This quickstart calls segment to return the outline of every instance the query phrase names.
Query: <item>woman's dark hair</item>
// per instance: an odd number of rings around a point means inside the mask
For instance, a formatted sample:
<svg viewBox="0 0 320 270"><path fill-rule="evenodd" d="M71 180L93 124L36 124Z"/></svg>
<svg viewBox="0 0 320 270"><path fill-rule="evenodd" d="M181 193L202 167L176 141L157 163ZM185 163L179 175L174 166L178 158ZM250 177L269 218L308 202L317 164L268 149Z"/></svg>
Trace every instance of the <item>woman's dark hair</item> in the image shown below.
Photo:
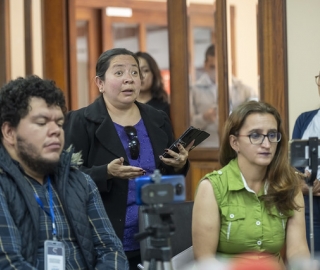
<svg viewBox="0 0 320 270"><path fill-rule="evenodd" d="M124 48L113 48L115 49L111 49L104 52L100 55L96 64L96 76L100 78L103 82L104 80L104 76L110 65L111 60L116 56L121 55L130 55L134 58L137 63L138 66L140 79L142 80L142 74L140 68L138 57L132 52Z"/></svg>
<svg viewBox="0 0 320 270"><path fill-rule="evenodd" d="M300 190L301 186L300 180L294 169L290 164L288 158L288 139L282 124L281 118L279 113L274 107L267 103L259 101L249 101L242 104L235 109L228 118L225 124L222 139L220 151L220 163L223 167L238 156L235 150L231 147L229 139L230 135L237 136L245 121L250 114L268 114L273 115L277 123L277 130L281 133L282 139L278 142L275 155L267 169L266 175L269 185L267 195L263 196L267 206L275 205L283 213L288 213L289 210L298 209L300 208L295 204L294 199Z"/></svg>
<svg viewBox="0 0 320 270"><path fill-rule="evenodd" d="M151 87L151 93L152 97L165 102L168 102L168 95L164 87L163 81L160 70L156 62L152 56L145 52L137 52L135 56L140 57L146 60L148 64L153 75L153 79Z"/></svg>
<svg viewBox="0 0 320 270"><path fill-rule="evenodd" d="M25 117L30 111L30 101L32 97L40 98L44 99L48 106L56 106L60 107L64 115L66 114L67 110L64 95L62 91L56 86L54 81L50 80L45 80L38 77L38 76L33 75L25 78L21 77L11 81L4 85L0 90L0 128L4 122L8 122L11 127L17 127L21 119ZM2 134L0 131L1 136L2 138Z"/></svg>

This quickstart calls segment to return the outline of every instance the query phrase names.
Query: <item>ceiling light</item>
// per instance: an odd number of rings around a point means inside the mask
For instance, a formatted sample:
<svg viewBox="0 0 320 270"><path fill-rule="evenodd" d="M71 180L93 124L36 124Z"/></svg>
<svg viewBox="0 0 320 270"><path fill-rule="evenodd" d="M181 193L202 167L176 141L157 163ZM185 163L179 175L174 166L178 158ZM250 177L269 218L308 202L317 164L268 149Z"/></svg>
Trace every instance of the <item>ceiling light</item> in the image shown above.
<svg viewBox="0 0 320 270"><path fill-rule="evenodd" d="M106 14L107 16L116 17L132 17L132 9L130 8L113 7L112 7L107 7L106 10Z"/></svg>

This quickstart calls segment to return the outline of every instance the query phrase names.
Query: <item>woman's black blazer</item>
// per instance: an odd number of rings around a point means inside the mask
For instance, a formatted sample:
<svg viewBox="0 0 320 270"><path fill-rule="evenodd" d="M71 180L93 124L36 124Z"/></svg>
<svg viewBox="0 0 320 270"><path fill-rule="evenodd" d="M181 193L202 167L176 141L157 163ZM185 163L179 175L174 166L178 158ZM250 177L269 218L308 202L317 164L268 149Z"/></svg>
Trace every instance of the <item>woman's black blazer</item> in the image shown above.
<svg viewBox="0 0 320 270"><path fill-rule="evenodd" d="M116 178L107 179L107 164L119 157L124 157L124 165L129 165L128 158L108 112L102 96L100 96L90 105L75 111L71 111L67 115L64 127L65 133L65 148L68 148L72 144L76 152L81 151L82 153L83 164L81 170L90 175L97 185L101 195L106 211L118 237L122 240L123 236L125 219L128 188L128 180ZM159 156L174 142L174 138L171 124L167 114L148 105L136 102L150 139L153 150L156 167L159 168L162 174L176 174L172 167L166 166L160 161ZM189 162L180 173L186 175L189 167Z"/></svg>

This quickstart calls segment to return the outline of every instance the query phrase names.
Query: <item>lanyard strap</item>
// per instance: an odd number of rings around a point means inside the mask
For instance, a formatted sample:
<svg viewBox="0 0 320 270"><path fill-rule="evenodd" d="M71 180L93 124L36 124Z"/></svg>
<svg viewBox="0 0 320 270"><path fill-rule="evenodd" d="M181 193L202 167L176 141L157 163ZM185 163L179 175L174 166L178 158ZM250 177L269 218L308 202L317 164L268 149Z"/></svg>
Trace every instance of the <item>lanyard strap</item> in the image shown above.
<svg viewBox="0 0 320 270"><path fill-rule="evenodd" d="M50 212L46 211L44 208L44 207L43 203L39 197L36 193L34 195L36 200L38 204L45 213L49 216L50 216L52 223L52 230L53 240L56 240L56 236L57 232L56 231L55 220L55 216L53 208L53 198L51 186L50 182L50 178L48 175L47 180L48 184L49 200L49 204Z"/></svg>

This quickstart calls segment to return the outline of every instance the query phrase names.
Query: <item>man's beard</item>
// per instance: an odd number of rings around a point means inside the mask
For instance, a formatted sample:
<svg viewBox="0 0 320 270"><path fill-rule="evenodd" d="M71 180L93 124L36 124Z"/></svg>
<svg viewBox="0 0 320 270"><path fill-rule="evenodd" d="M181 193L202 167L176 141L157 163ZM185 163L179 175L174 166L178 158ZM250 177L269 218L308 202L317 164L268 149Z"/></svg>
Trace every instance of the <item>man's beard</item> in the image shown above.
<svg viewBox="0 0 320 270"><path fill-rule="evenodd" d="M47 175L52 174L59 163L59 159L55 161L50 160L42 158L41 156L37 154L37 150L35 146L31 143L27 143L24 139L19 136L17 136L17 154L23 163L31 170L38 173L38 174Z"/></svg>

